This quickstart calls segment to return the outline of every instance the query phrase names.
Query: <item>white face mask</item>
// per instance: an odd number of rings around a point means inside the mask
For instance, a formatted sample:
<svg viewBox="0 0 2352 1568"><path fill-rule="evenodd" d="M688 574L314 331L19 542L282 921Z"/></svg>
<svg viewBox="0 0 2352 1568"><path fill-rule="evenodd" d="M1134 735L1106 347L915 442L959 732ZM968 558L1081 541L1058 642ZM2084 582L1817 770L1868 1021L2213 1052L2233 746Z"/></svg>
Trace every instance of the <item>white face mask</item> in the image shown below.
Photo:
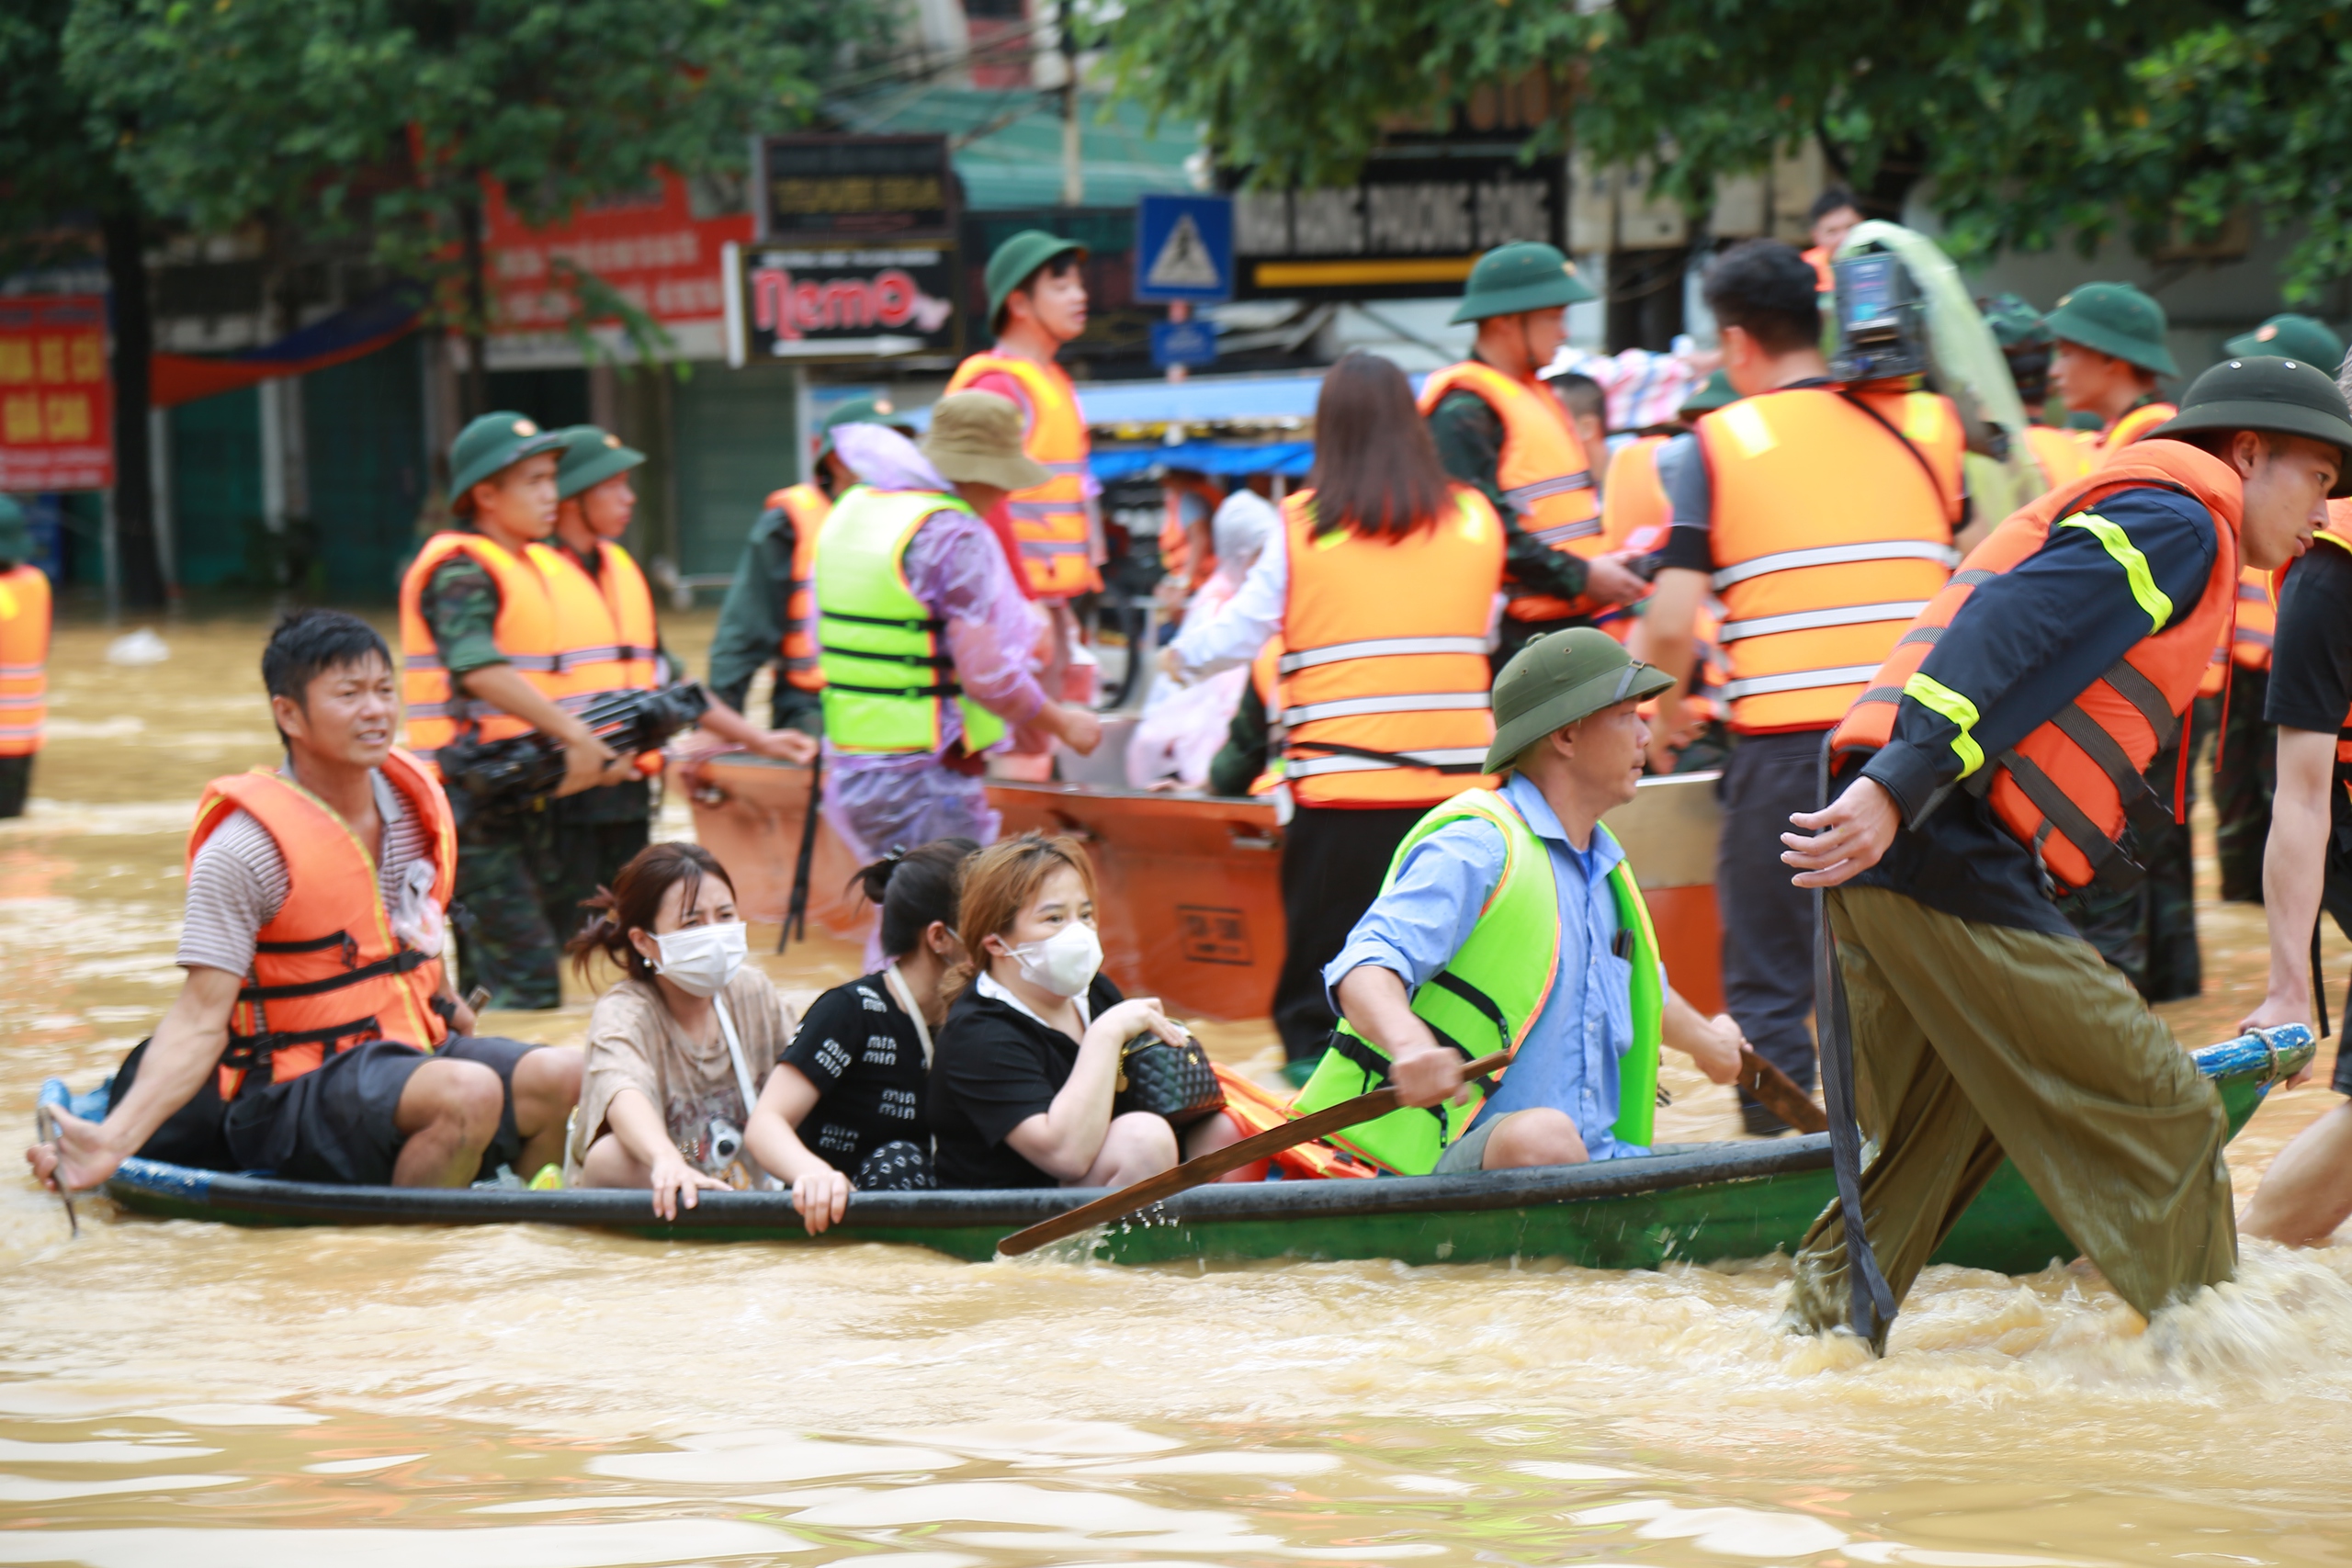
<svg viewBox="0 0 2352 1568"><path fill-rule="evenodd" d="M1057 995L1068 998L1084 993L1102 964L1102 952L1095 929L1083 921L1073 921L1049 938L1012 947L1010 953L1017 960L1023 978Z"/></svg>
<svg viewBox="0 0 2352 1568"><path fill-rule="evenodd" d="M744 964L748 956L747 927L739 921L694 927L655 935L660 956L653 965L657 973L690 995L704 998L718 993Z"/></svg>

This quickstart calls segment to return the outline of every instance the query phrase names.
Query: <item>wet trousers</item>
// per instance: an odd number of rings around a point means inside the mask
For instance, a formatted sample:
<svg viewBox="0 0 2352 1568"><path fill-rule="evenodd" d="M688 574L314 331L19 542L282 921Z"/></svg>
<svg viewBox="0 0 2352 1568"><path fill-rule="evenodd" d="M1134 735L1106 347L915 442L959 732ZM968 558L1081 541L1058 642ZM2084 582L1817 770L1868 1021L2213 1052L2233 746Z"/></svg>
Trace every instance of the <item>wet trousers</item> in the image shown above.
<svg viewBox="0 0 2352 1568"><path fill-rule="evenodd" d="M0 758L0 818L20 817L24 812L36 753Z"/></svg>
<svg viewBox="0 0 2352 1568"><path fill-rule="evenodd" d="M552 854L556 826L546 809L526 809L470 819L458 828L454 897L461 995L478 986L490 987L494 1007L538 1010L560 1006L560 944L547 915L540 874Z"/></svg>
<svg viewBox="0 0 2352 1568"><path fill-rule="evenodd" d="M2221 698L2199 698L2195 707L2199 731L2219 731L2214 747L2213 777L2217 854L2221 896L2226 902L2263 902L2263 865L2276 782L2276 727L2263 721L2269 672L2232 665L2226 728L2222 725Z"/></svg>
<svg viewBox="0 0 2352 1568"><path fill-rule="evenodd" d="M1715 877L1723 932L1721 964L1725 1006L1755 1049L1804 1089L1815 1082L1816 1059L1812 1024L1815 924L1812 894L1791 885L1791 869L1779 859L1792 812L1813 811L1819 804L1818 770L1823 731L1742 736L1731 750L1718 788L1723 807ZM1743 1118L1751 1132L1779 1131L1781 1121L1742 1089Z"/></svg>
<svg viewBox="0 0 2352 1568"><path fill-rule="evenodd" d="M1376 897L1397 847L1429 809L1428 806L1356 809L1299 806L1284 832L1279 877L1285 918L1285 951L1273 998L1272 1016L1289 1062L1319 1061L1338 1020L1328 999L1322 969L1340 953L1353 928Z"/></svg>
<svg viewBox="0 0 2352 1568"><path fill-rule="evenodd" d="M2007 1153L2063 1228L2127 1302L2145 1314L2199 1287L2232 1279L2236 1253L2232 1194L2222 1153L2227 1125L2219 1096L2127 982L2086 942L1951 917L1886 888L1835 888L1826 902L1850 1009L1860 1127L1879 1151L1861 1177L1861 1197L1879 1265L1898 1302ZM1845 1324L1849 1302L1843 1224L1835 1202L1813 1225L1798 1255L1792 1315L1815 1330Z"/></svg>

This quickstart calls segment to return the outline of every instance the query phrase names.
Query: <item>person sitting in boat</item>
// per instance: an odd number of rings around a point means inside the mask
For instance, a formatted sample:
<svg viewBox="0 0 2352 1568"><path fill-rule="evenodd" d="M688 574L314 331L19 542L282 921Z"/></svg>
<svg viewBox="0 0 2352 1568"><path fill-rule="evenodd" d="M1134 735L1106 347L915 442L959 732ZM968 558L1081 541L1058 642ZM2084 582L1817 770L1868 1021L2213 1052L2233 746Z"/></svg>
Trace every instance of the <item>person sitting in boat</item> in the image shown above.
<svg viewBox="0 0 2352 1568"><path fill-rule="evenodd" d="M1043 483L1053 476L1023 454L1021 411L995 393L973 391L941 399L920 447L881 424L846 424L834 432L835 450L861 481L838 499L820 532L815 573L825 739L824 816L861 860L876 860L884 848L956 835L992 842L1001 820L986 799L983 756L1014 726L1034 726L1084 755L1100 743L1101 723L1089 708L1048 701L1031 668L1043 624L1020 590L984 516L1012 491Z"/></svg>
<svg viewBox="0 0 2352 1568"><path fill-rule="evenodd" d="M888 959L880 970L825 992L813 1002L764 1087L745 1132L746 1145L762 1165L789 1182L809 1235L819 1234L842 1216L850 1191L927 1190L935 1187L925 1100L936 1032L945 1021L945 976L964 953L956 931L964 865L980 847L968 839L946 839L884 858L858 874L861 891L880 909L879 943Z"/></svg>
<svg viewBox="0 0 2352 1568"><path fill-rule="evenodd" d="M650 1189L653 1210L666 1221L696 1203L698 1191L775 1185L745 1145L744 1130L763 1083L791 1037L795 1017L764 973L747 964L746 929L738 915L731 879L718 861L697 844L662 841L637 853L589 907L596 914L567 947L583 981L600 955L622 968L625 976L598 999L589 1021L585 1079L568 1151L565 1178L574 1186Z"/></svg>
<svg viewBox="0 0 2352 1568"><path fill-rule="evenodd" d="M286 755L283 766L216 778L205 788L188 840L179 994L152 1036L130 1053L112 1081L109 1111L100 1122L58 1112L58 1138L27 1153L39 1179L69 1190L96 1187L131 1156L221 1171L265 1170L288 1180L366 1185L462 1186L505 1168L530 1174L560 1158L563 1125L580 1089L581 1053L474 1035L474 1014L454 996L444 953L457 849L449 806L432 771L392 743L401 711L396 667L382 637L359 618L310 609L282 619L263 651L262 675Z"/></svg>
<svg viewBox="0 0 2352 1568"><path fill-rule="evenodd" d="M1124 1186L1172 1168L1179 1159L1180 1138L1165 1118L1148 1111L1114 1112L1124 1044L1146 1032L1178 1045L1187 1037L1151 998L1127 998L1100 969L1102 950L1095 928L1095 886L1089 858L1075 840L1030 833L992 845L967 866L957 929L969 958L951 977L952 998L931 1080L930 1107L939 1185L957 1189ZM1241 1134L1228 1116L1218 1112L1190 1128L1181 1143L1189 1158L1232 1143Z"/></svg>
<svg viewBox="0 0 2352 1568"><path fill-rule="evenodd" d="M1660 1043L1690 1055L1713 1082L1736 1081L1743 1039L1728 1015L1706 1021L1667 984L1650 919L1619 843L1599 819L1634 796L1649 737L1637 705L1672 683L1665 672L1635 661L1606 633L1585 626L1532 640L1504 669L1493 690L1497 731L1485 771L1508 777L1498 791L1468 791L1430 810L1403 840L1381 892L1325 973L1344 1021L1292 1111L1304 1115L1394 1081L1405 1107L1333 1140L1391 1172L1419 1174L1579 1163L1649 1153ZM1465 1062L1510 1047L1519 1054L1500 1079L1464 1084Z"/></svg>

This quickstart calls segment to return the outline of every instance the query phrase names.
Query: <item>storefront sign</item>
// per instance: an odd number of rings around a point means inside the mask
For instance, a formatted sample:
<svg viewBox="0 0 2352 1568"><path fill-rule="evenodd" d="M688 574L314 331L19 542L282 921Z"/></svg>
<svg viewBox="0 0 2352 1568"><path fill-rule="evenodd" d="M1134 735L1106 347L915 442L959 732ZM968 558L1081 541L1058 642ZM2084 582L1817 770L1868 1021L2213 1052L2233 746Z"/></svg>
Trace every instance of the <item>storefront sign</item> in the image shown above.
<svg viewBox="0 0 2352 1568"><path fill-rule="evenodd" d="M767 243L867 246L917 240L953 241L959 204L947 139L943 136L798 136L769 138L761 141L754 202L758 240Z"/></svg>
<svg viewBox="0 0 2352 1568"><path fill-rule="evenodd" d="M957 280L955 251L946 245L910 245L864 249L827 249L757 246L741 253L735 267L741 276L739 310L729 318L729 359L732 365L762 358L850 358L959 351L955 294Z"/></svg>
<svg viewBox="0 0 2352 1568"><path fill-rule="evenodd" d="M579 309L574 274L588 273L665 327L719 322L727 311L720 269L723 245L749 239L753 225L748 215L696 216L684 180L666 173L645 197L601 203L583 209L566 222L539 229L526 227L494 187L486 205L486 235L491 255L493 331L506 334L554 333L568 328Z"/></svg>
<svg viewBox="0 0 2352 1568"><path fill-rule="evenodd" d="M1565 161L1553 156L1524 164L1514 152L1460 154L1383 153L1367 164L1358 182L1350 186L1235 194L1234 241L1238 260L1235 297L1348 299L1439 296L1456 292L1480 253L1504 243L1527 239L1564 243L1566 189Z"/></svg>
<svg viewBox="0 0 2352 1568"><path fill-rule="evenodd" d="M0 491L28 492L97 490L113 485L112 395L106 354L107 299L100 295L0 297Z"/></svg>

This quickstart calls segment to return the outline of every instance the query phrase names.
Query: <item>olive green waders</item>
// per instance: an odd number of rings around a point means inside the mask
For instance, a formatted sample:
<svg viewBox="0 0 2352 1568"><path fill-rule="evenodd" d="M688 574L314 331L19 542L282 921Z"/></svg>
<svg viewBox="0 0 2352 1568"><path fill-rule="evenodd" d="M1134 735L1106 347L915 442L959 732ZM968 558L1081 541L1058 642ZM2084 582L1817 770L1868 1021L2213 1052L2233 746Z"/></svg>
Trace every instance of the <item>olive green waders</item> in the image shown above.
<svg viewBox="0 0 2352 1568"><path fill-rule="evenodd" d="M2145 1314L2196 1288L2231 1279L2236 1256L2232 1195L2222 1153L2228 1132L2220 1097L2130 985L2086 942L1954 918L1883 887L1834 888L1826 899L1849 1000L1860 1131L1879 1150L1861 1176L1861 1199L1878 1262L1897 1302L2007 1153L2063 1228L2127 1302ZM1798 1256L1792 1315L1815 1331L1847 1323L1847 1256L1839 1208L1834 1202L1813 1225Z"/></svg>

